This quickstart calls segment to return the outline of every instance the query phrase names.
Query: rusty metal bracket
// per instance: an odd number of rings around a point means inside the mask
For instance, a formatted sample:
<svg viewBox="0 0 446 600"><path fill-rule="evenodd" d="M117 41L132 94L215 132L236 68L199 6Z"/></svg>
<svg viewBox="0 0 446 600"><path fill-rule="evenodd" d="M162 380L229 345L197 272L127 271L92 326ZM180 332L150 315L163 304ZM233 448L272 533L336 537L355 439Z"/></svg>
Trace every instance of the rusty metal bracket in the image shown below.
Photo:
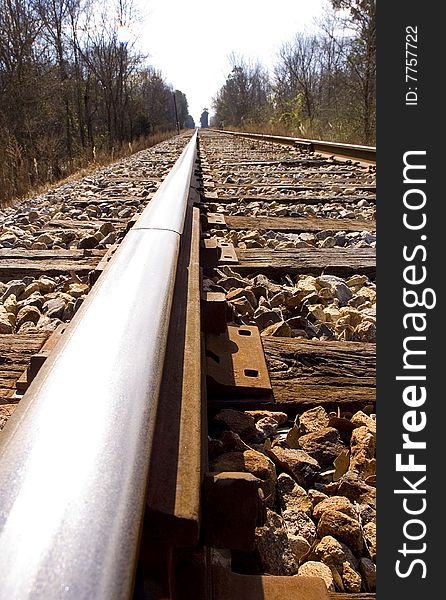
<svg viewBox="0 0 446 600"><path fill-rule="evenodd" d="M239 264L238 258L233 244L214 237L202 240L202 249L201 262L205 268L214 268L220 265L235 265Z"/></svg>
<svg viewBox="0 0 446 600"><path fill-rule="evenodd" d="M142 213L141 212L137 212L128 220L126 226L125 233L128 233L134 226L138 220L141 216Z"/></svg>
<svg viewBox="0 0 446 600"><path fill-rule="evenodd" d="M234 265L239 263L237 255L233 244L222 240L218 240L217 244L220 249L220 254L218 262L221 264L230 264Z"/></svg>
<svg viewBox="0 0 446 600"><path fill-rule="evenodd" d="M26 371L24 371L16 383L16 392L19 394L23 394L27 389L37 374L52 350L58 342L69 324L63 323L57 327L44 344L38 353L31 356L30 364Z"/></svg>
<svg viewBox="0 0 446 600"><path fill-rule="evenodd" d="M261 520L265 508L262 491L259 486L260 480L250 473L238 472L225 472L221 473L207 473L204 482L204 538L207 545L215 547L249 551L255 548L255 530L259 523L264 524Z"/></svg>
<svg viewBox="0 0 446 600"><path fill-rule="evenodd" d="M112 244L108 249L94 270L89 273L89 283L91 286L94 285L106 267L111 258L116 250L119 244Z"/></svg>
<svg viewBox="0 0 446 600"><path fill-rule="evenodd" d="M207 238L202 240L200 262L203 266L205 272L208 268L213 268L218 265L219 251L217 244L217 240L214 236L213 238Z"/></svg>
<svg viewBox="0 0 446 600"><path fill-rule="evenodd" d="M308 152L314 152L314 147L312 143L311 142L297 141L295 143L295 147L301 150L305 150Z"/></svg>
<svg viewBox="0 0 446 600"><path fill-rule="evenodd" d="M248 575L235 572L217 564L212 564L210 568L212 585L212 600L219 600L260 600L282 600L286 599L301 600L329 600L335 598L338 594L330 595L322 577L317 577L285 575L278 576L266 575ZM339 594L341 596L347 597L347 595Z"/></svg>
<svg viewBox="0 0 446 600"><path fill-rule="evenodd" d="M230 400L234 397L245 396L263 396L270 401L273 394L259 331L256 326L248 326L228 325L226 331L220 335L212 334L206 334L206 369L208 393L214 398L224 398Z"/></svg>
<svg viewBox="0 0 446 600"><path fill-rule="evenodd" d="M204 227L214 228L215 229L220 229L228 227L225 220L225 216L221 213L203 213L202 215L203 223Z"/></svg>
<svg viewBox="0 0 446 600"><path fill-rule="evenodd" d="M202 319L202 328L207 333L223 333L226 329L228 310L228 306L226 302L226 294L223 292L202 292L201 297Z"/></svg>

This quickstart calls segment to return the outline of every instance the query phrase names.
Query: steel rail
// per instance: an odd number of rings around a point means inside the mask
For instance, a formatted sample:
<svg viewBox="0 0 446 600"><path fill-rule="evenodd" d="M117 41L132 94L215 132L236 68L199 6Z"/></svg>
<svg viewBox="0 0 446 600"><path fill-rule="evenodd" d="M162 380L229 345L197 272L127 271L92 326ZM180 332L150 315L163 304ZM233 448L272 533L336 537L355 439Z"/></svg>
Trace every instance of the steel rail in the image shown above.
<svg viewBox="0 0 446 600"><path fill-rule="evenodd" d="M309 146L313 151L335 154L355 159L376 162L376 148L369 146L355 145L302 138L297 138L264 134L260 134L228 131L215 129L209 129L220 133L243 137L264 141L294 146L303 145Z"/></svg>
<svg viewBox="0 0 446 600"><path fill-rule="evenodd" d="M168 331L178 255L196 150L196 131L193 137L142 215L130 231L34 381L0 436L0 598L11 600L43 599L110 600L131 598L146 492L151 446Z"/></svg>

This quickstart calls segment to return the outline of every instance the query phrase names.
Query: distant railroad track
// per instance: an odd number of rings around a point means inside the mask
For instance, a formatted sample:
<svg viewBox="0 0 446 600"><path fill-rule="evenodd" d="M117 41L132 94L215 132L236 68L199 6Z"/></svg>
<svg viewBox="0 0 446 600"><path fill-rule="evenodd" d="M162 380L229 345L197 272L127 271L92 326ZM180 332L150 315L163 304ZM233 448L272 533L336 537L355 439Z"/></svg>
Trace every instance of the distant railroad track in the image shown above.
<svg viewBox="0 0 446 600"><path fill-rule="evenodd" d="M311 151L326 153L349 158L354 159L367 161L372 163L376 162L376 148L369 146L331 142L320 140L316 140L305 138L298 138L265 134L260 134L219 130L214 130L227 134L287 145Z"/></svg>
<svg viewBox="0 0 446 600"><path fill-rule="evenodd" d="M7 422L0 436L1 527L0 532L0 598L155 598L219 600L294 598L371 600L374 596L375 521L375 171L371 151L338 161L335 149L300 143L272 144L268 136L243 137L203 130L162 144L114 169L91 177L80 191L64 191L37 207L32 202L5 213L0 238L0 328L0 413Z"/></svg>

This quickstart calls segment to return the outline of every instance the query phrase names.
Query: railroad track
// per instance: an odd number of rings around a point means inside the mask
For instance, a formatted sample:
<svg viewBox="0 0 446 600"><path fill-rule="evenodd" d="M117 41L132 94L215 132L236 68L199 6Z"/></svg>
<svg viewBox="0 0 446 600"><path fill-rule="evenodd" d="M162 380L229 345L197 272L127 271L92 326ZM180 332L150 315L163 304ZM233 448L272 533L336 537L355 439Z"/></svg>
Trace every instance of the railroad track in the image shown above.
<svg viewBox="0 0 446 600"><path fill-rule="evenodd" d="M348 157L346 147L322 154L313 145L246 138L204 130L192 138L171 170L190 135L165 143L116 169L93 176L67 197L63 207L46 205L48 220L31 203L5 213L6 233L0 236L0 277L3 282L0 318L3 322L0 408L5 421L12 414L0 437L0 465L2 530L0 536L2 576L0 598L188 598L212 600L245 598L368 599L374 597L375 522L374 395L375 355L375 171L372 152Z"/></svg>

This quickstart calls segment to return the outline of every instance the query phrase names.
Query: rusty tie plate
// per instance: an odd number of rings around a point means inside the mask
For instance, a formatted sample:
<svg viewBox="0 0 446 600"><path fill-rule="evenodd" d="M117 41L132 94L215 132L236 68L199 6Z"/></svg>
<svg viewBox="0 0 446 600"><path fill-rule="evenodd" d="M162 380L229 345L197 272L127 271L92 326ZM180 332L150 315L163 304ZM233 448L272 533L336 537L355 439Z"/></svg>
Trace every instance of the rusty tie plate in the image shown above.
<svg viewBox="0 0 446 600"><path fill-rule="evenodd" d="M228 325L226 331L220 335L212 334L206 334L206 359L208 386L212 392L232 393L238 395L264 395L271 396L272 390L261 339L258 328L254 326L246 326Z"/></svg>

